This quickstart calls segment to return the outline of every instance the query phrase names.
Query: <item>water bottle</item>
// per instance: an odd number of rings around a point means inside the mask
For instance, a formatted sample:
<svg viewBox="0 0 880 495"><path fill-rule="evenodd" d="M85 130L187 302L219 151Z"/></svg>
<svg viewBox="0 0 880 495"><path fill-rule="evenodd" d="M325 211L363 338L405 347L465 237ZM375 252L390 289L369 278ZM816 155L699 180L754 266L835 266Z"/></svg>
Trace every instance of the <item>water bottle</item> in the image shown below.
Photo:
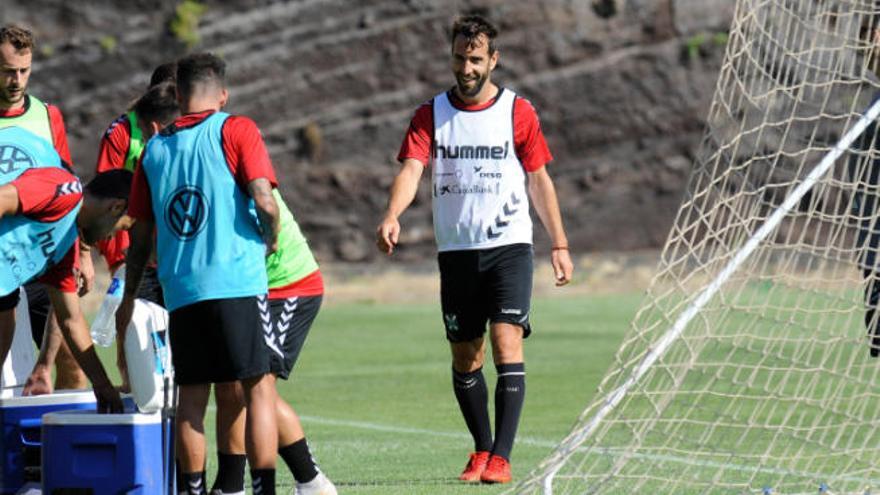
<svg viewBox="0 0 880 495"><path fill-rule="evenodd" d="M125 265L122 265L116 272L111 280L110 284L97 314L91 326L91 335L95 344L104 347L109 347L114 341L116 333L115 314L122 300L125 280Z"/></svg>

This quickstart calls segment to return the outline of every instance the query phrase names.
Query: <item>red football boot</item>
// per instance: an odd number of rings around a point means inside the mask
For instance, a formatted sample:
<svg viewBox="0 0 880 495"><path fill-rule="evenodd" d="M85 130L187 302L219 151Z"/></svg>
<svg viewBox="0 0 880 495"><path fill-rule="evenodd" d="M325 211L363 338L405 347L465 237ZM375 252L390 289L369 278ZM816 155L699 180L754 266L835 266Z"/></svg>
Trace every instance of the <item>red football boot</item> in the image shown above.
<svg viewBox="0 0 880 495"><path fill-rule="evenodd" d="M481 481L481 476L484 471L485 470L490 457L490 452L486 451L479 451L470 454L469 460L464 470L459 477L460 480L467 482L477 483Z"/></svg>
<svg viewBox="0 0 880 495"><path fill-rule="evenodd" d="M480 476L480 480L484 483L509 483L512 479L510 463L507 459L497 455L491 455L485 469Z"/></svg>

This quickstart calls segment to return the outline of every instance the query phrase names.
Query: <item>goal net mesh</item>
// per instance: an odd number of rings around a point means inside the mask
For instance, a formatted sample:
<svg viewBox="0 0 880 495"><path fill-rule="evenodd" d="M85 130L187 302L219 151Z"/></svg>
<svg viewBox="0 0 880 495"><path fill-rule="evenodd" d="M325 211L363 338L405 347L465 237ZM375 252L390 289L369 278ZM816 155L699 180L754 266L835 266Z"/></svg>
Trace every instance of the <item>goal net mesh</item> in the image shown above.
<svg viewBox="0 0 880 495"><path fill-rule="evenodd" d="M880 491L880 358L871 356L871 329L877 325L872 290L880 291L880 262L875 254L880 244L877 203L880 192L880 158L873 123L857 138L694 314L666 348L658 353L658 344L780 206L868 110L880 85L874 73L878 60L872 44L880 13L880 2L869 0L738 0L723 64L707 120L707 130L681 206L662 253L658 271L639 310L593 400L558 447L512 493L538 493L860 493ZM655 359L646 370L638 370L653 353Z"/></svg>

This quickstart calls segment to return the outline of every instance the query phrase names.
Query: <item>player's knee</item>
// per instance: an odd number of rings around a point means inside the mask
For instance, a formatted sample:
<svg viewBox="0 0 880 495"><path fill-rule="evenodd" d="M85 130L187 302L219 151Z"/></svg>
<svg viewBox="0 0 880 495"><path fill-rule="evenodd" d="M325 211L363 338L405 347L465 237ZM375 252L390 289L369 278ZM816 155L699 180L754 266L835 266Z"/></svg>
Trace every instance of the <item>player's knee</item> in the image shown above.
<svg viewBox="0 0 880 495"><path fill-rule="evenodd" d="M260 376L247 379L241 380L241 385L244 391L244 399L249 406L253 401L271 401L265 403L274 405L277 394L275 387L275 377L271 374L265 374Z"/></svg>
<svg viewBox="0 0 880 495"><path fill-rule="evenodd" d="M458 372L463 373L467 373L475 371L483 366L484 356L482 352L470 350L462 349L457 351L453 349L452 362L453 368Z"/></svg>
<svg viewBox="0 0 880 495"><path fill-rule="evenodd" d="M522 362L523 358L523 345L522 330L519 326L514 328L505 328L501 331L493 332L492 339L492 349L494 362L498 364ZM511 324L505 327L513 327Z"/></svg>
<svg viewBox="0 0 880 495"><path fill-rule="evenodd" d="M241 385L236 382L229 382L215 384L215 399L218 409L222 408L228 410L242 409L245 405L244 401L243 390L241 389Z"/></svg>

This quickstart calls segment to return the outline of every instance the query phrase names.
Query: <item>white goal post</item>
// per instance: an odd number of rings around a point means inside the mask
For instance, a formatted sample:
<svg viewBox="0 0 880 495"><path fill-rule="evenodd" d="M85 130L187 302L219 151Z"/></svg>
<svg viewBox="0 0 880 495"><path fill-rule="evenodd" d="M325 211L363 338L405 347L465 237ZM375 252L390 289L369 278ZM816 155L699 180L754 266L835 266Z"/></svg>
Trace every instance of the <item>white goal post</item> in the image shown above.
<svg viewBox="0 0 880 495"><path fill-rule="evenodd" d="M869 0L739 0L715 96L710 110L704 144L648 294L597 393L567 437L539 467L511 491L518 493L863 493L880 489L880 360L871 356L869 334L878 323L871 309L880 297L880 268L875 253L880 245L877 200L880 195L880 151L873 145L880 102L876 98L874 34L880 19L880 2Z"/></svg>

